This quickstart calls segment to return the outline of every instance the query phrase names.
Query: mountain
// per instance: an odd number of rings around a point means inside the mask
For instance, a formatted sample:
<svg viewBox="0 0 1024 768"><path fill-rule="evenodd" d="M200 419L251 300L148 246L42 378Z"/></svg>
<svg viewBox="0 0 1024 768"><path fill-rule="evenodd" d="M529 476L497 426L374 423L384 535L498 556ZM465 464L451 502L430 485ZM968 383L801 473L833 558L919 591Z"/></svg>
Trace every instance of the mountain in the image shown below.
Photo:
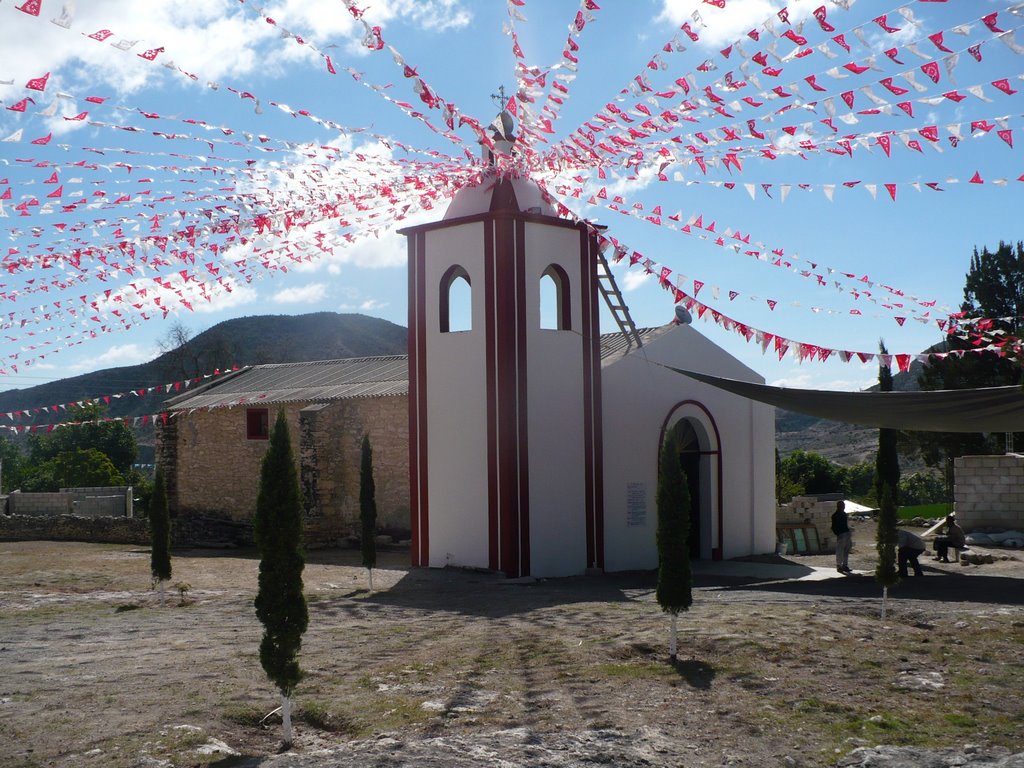
<svg viewBox="0 0 1024 768"><path fill-rule="evenodd" d="M837 463L847 465L873 460L878 446L878 430L874 428L827 420L779 409L776 412L776 444L780 457L784 457L798 449L816 452ZM923 368L921 362L913 361L908 371L896 373L893 377L893 391L919 391L918 378ZM876 384L864 391L879 391ZM936 351L935 347L926 351Z"/></svg>
<svg viewBox="0 0 1024 768"><path fill-rule="evenodd" d="M102 370L32 387L0 392L0 414L26 410L30 412L16 423L42 425L66 420L64 405L116 393L124 396L111 399L105 414L112 417L134 417L159 413L166 393L125 394L165 385L236 366L399 354L407 353L407 328L366 315L323 312L296 316L274 315L252 316L225 321L191 338L181 326L173 327L168 338L178 342L174 348L145 364ZM781 457L800 449L817 452L841 464L852 464L872 458L877 447L877 430L778 410L776 414L776 441ZM894 375L894 390L916 390L921 364L914 361L909 372ZM151 427L138 429L141 461L150 461L153 439ZM0 424L9 422L0 415Z"/></svg>
<svg viewBox="0 0 1024 768"><path fill-rule="evenodd" d="M110 399L105 415L112 417L135 417L159 412L166 393L156 391L139 395L135 393L237 366L399 354L407 353L407 332L405 328L384 320L363 315L321 312L295 316L272 315L238 318L222 322L191 338L182 326L172 327L169 339L176 341L175 348L146 363L97 371L27 388L0 392L0 414L27 410L27 416L16 420L19 425L56 423L67 419L64 406L83 400L119 394L123 396ZM147 427L138 432L140 447L152 445L152 430ZM140 451L142 461L149 451Z"/></svg>

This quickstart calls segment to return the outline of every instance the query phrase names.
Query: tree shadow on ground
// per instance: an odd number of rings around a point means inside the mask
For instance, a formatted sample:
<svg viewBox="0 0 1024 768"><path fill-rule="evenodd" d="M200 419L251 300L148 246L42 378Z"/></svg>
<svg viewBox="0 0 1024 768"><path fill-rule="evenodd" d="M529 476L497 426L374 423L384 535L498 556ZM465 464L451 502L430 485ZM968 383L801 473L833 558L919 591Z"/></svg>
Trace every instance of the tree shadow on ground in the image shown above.
<svg viewBox="0 0 1024 768"><path fill-rule="evenodd" d="M926 567L924 576L902 579L899 584L889 589L889 598L947 603L960 603L1024 605L1024 591L1021 578L954 573ZM810 597L863 598L880 598L882 589L871 574L812 581L790 581L752 582L722 586L725 592L739 591L773 593Z"/></svg>
<svg viewBox="0 0 1024 768"><path fill-rule="evenodd" d="M715 669L706 662L695 659L676 659L671 660L671 665L675 671L690 687L700 690L709 690L715 677Z"/></svg>

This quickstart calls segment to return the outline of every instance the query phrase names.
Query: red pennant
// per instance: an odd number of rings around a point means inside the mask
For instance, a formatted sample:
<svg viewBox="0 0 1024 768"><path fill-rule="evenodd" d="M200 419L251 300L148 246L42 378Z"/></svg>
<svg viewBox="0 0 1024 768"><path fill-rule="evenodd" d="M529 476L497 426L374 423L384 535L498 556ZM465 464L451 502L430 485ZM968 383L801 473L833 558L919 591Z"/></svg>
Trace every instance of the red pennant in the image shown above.
<svg viewBox="0 0 1024 768"><path fill-rule="evenodd" d="M979 172L976 171L969 181L969 183L976 184L983 184L984 182Z"/></svg>
<svg viewBox="0 0 1024 768"><path fill-rule="evenodd" d="M38 91L44 91L50 74L49 72L42 76L31 79L25 85L26 88Z"/></svg>
<svg viewBox="0 0 1024 768"><path fill-rule="evenodd" d="M1008 95L1012 95L1017 93L1017 90L1012 88L1010 85L1009 80L1004 78L999 80L993 81L991 84Z"/></svg>
<svg viewBox="0 0 1024 768"><path fill-rule="evenodd" d="M932 61L925 64L920 67L921 71L931 79L934 83L938 83L940 76L940 72L939 63Z"/></svg>
<svg viewBox="0 0 1024 768"><path fill-rule="evenodd" d="M884 186L894 202L896 199L896 193L897 191L896 184L890 183L886 183Z"/></svg>
<svg viewBox="0 0 1024 768"><path fill-rule="evenodd" d="M29 97L27 97L12 105L6 107L6 109L10 111L21 112L26 112L27 104L30 102L34 104L34 100Z"/></svg>
<svg viewBox="0 0 1024 768"><path fill-rule="evenodd" d="M835 27L826 21L827 13L826 7L823 5L814 10L813 14L818 22L822 30L826 32L831 32L835 31Z"/></svg>
<svg viewBox="0 0 1024 768"><path fill-rule="evenodd" d="M994 33L1003 33L1005 30L998 28L997 21L998 12L994 12L982 17L981 21L985 24L988 29Z"/></svg>
<svg viewBox="0 0 1024 768"><path fill-rule="evenodd" d="M28 0L21 6L16 6L17 9L27 14L38 17L41 10L41 0Z"/></svg>
<svg viewBox="0 0 1024 768"><path fill-rule="evenodd" d="M949 53L953 51L945 46L943 40L943 33L941 31L928 36L929 40L933 42L939 50Z"/></svg>

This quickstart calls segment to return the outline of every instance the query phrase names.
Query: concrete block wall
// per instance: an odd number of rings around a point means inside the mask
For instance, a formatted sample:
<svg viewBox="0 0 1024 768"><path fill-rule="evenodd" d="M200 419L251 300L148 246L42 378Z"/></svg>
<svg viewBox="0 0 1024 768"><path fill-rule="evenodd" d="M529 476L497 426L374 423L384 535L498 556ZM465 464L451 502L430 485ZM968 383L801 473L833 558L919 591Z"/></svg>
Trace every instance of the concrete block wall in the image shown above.
<svg viewBox="0 0 1024 768"><path fill-rule="evenodd" d="M954 462L955 485L954 490L954 510L961 526L968 530L990 527L994 528L1024 530L1024 455L1015 453L1003 455L958 457Z"/></svg>
<svg viewBox="0 0 1024 768"><path fill-rule="evenodd" d="M41 517L71 514L74 497L60 492L40 493L28 493L14 492L8 496L8 511L10 515Z"/></svg>
<svg viewBox="0 0 1024 768"><path fill-rule="evenodd" d="M70 515L85 517L133 517L132 496L132 486L112 487L64 488L57 492L39 493L28 493L14 492L8 496L8 513L14 515L40 517Z"/></svg>
<svg viewBox="0 0 1024 768"><path fill-rule="evenodd" d="M776 525L803 525L814 527L817 533L821 552L835 552L835 537L831 530L831 517L836 507L836 501L820 501L813 497L797 497L793 498L789 504L777 506Z"/></svg>

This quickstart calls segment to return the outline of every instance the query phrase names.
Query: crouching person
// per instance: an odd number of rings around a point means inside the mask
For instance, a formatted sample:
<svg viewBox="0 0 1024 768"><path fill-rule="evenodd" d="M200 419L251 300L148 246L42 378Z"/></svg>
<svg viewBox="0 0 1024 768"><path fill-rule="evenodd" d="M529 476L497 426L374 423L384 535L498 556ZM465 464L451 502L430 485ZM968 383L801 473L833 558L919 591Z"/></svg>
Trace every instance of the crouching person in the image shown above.
<svg viewBox="0 0 1024 768"><path fill-rule="evenodd" d="M903 528L899 528L897 532L898 575L903 578L908 577L908 564L912 566L915 576L923 576L923 571L918 559L926 550L926 544L921 537Z"/></svg>

